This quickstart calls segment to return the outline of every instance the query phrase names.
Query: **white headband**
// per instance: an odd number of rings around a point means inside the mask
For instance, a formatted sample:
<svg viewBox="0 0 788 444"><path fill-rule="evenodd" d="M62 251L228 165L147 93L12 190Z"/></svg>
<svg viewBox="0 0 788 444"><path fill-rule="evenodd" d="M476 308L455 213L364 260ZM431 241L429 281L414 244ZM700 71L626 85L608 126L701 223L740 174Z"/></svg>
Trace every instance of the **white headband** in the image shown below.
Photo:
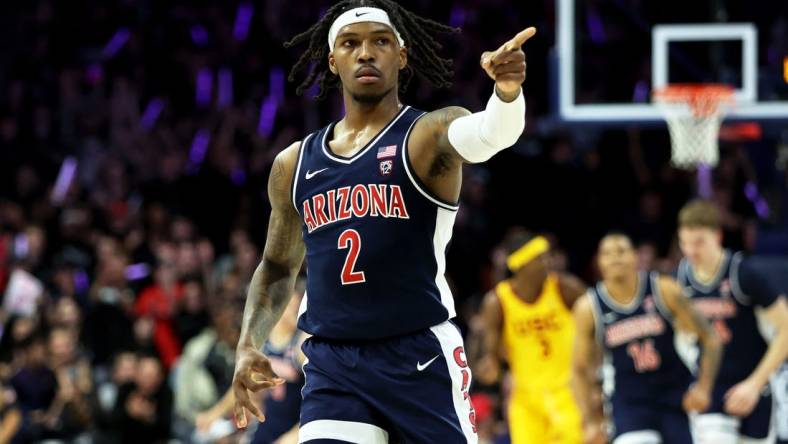
<svg viewBox="0 0 788 444"><path fill-rule="evenodd" d="M329 50L333 52L333 47L340 29L348 25L363 22L374 22L384 24L391 28L397 39L400 46L404 46L404 42L400 34L390 20L388 14L382 9L370 7L359 7L347 11L340 15L333 23L329 31L328 38Z"/></svg>

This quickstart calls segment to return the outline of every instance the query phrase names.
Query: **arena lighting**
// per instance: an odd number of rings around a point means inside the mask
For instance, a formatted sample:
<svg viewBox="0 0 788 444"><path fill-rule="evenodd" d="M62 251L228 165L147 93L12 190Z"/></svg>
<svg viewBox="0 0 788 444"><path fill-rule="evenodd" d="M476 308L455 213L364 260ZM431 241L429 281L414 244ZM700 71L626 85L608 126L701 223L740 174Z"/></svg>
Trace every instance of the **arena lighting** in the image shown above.
<svg viewBox="0 0 788 444"><path fill-rule="evenodd" d="M761 219L765 219L769 217L770 211L769 207L766 201L760 194L756 184L750 181L745 184L744 193L748 200L752 203L755 210L758 215Z"/></svg>
<svg viewBox="0 0 788 444"><path fill-rule="evenodd" d="M120 27L115 33L105 46L102 52L102 57L105 59L109 59L115 56L129 40L130 34L129 30L124 27Z"/></svg>
<svg viewBox="0 0 788 444"><path fill-rule="evenodd" d="M700 164L697 168L697 175L698 195L704 199L708 199L712 198L713 191L712 188L712 170L708 165Z"/></svg>
<svg viewBox="0 0 788 444"><path fill-rule="evenodd" d="M89 290L90 286L90 280L88 274L83 270L79 269L74 271L73 276L73 281L75 288L76 293L83 293Z"/></svg>
<svg viewBox="0 0 788 444"><path fill-rule="evenodd" d="M159 98L152 98L146 107L141 117L140 122L143 129L150 131L154 126L164 107L164 102Z"/></svg>
<svg viewBox="0 0 788 444"><path fill-rule="evenodd" d="M198 130L194 137L189 154L189 161L188 170L193 173L199 170L199 166L201 165L205 158L210 140L210 134L208 130L203 128Z"/></svg>
<svg viewBox="0 0 788 444"><path fill-rule="evenodd" d="M192 26L190 32L191 38L194 43L199 46L205 46L208 42L208 34L206 30L202 25L197 24Z"/></svg>
<svg viewBox="0 0 788 444"><path fill-rule="evenodd" d="M456 3L451 10L449 22L449 26L456 27L463 27L466 21L467 17L467 12L463 6Z"/></svg>
<svg viewBox="0 0 788 444"><path fill-rule="evenodd" d="M139 263L130 265L125 268L125 276L127 280L133 281L142 279L148 277L150 274L150 270L149 266L145 263Z"/></svg>
<svg viewBox="0 0 788 444"><path fill-rule="evenodd" d="M92 85L95 85L103 79L104 75L104 69L100 63L92 63L86 67L85 72L85 77L88 83Z"/></svg>
<svg viewBox="0 0 788 444"><path fill-rule="evenodd" d="M231 179L233 183L237 186L242 186L246 181L246 172L241 167L237 167L232 170L231 175Z"/></svg>
<svg viewBox="0 0 788 444"><path fill-rule="evenodd" d="M209 68L201 68L198 72L196 81L195 92L195 100L198 105L202 107L207 106L209 103L211 98L213 79L213 74Z"/></svg>
<svg viewBox="0 0 788 444"><path fill-rule="evenodd" d="M72 156L68 156L62 162L51 196L51 201L56 205L61 204L65 198L68 191L74 179L78 163L76 159Z"/></svg>
<svg viewBox="0 0 788 444"><path fill-rule="evenodd" d="M233 35L236 40L243 41L247 38L254 9L252 3L241 3L238 7L233 29Z"/></svg>
<svg viewBox="0 0 788 444"><path fill-rule="evenodd" d="M272 133L276 115L279 105L274 95L270 95L261 103L260 115L258 123L257 133L265 137L269 137Z"/></svg>

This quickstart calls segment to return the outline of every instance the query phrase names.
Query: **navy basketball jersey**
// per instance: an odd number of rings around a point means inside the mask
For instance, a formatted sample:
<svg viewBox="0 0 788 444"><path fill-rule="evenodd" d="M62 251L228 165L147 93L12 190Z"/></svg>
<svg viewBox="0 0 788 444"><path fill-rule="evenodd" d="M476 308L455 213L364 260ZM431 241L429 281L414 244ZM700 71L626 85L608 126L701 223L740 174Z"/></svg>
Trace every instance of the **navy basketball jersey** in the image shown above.
<svg viewBox="0 0 788 444"><path fill-rule="evenodd" d="M295 331L291 340L281 346L277 346L270 342L270 340L265 342L262 352L267 356L271 362L277 361L275 365L278 369L285 368L283 376L280 371L274 370L277 374L285 379L290 383L292 382L300 384L303 377L302 372L298 363L298 355L302 337L302 333Z"/></svg>
<svg viewBox="0 0 788 444"><path fill-rule="evenodd" d="M268 390L264 402L265 422L259 424L251 443L252 444L268 444L276 442L283 435L289 431L298 423L301 405L301 391L304 384L305 377L298 363L297 357L302 337L302 333L296 331L290 341L279 346L272 344L269 339L263 347L263 353L269 358L274 373L286 380L285 384L278 385Z"/></svg>
<svg viewBox="0 0 788 444"><path fill-rule="evenodd" d="M307 137L302 142L293 185L293 202L303 221L303 238L306 246L307 290L301 306L298 325L300 329L314 335L334 339L371 339L395 336L431 327L455 316L453 298L444 275L446 247L451 237L457 206L434 197L419 180L408 161L407 142L411 130L423 112L404 105L396 116L363 148L350 158L333 154L328 143L332 138L335 122Z"/></svg>
<svg viewBox="0 0 788 444"><path fill-rule="evenodd" d="M731 386L747 378L757 366L767 349L767 344L760 332L751 297L745 294L740 285L740 271L742 260L742 253L732 254L726 250L716 276L711 282L704 284L696 278L691 266L685 257L681 262L678 269L677 278L685 293L693 302L694 308L711 322L724 346L723 358L717 379L717 385Z"/></svg>
<svg viewBox="0 0 788 444"><path fill-rule="evenodd" d="M658 273L639 273L637 294L629 304L623 305L616 302L609 294L603 282L599 282L590 291L596 326L597 339L604 349L606 361L614 371L613 381L614 385L612 399L645 400L680 406L681 397L692 380L691 372L680 359L674 345L674 332L671 313L664 305L660 295L657 281Z"/></svg>

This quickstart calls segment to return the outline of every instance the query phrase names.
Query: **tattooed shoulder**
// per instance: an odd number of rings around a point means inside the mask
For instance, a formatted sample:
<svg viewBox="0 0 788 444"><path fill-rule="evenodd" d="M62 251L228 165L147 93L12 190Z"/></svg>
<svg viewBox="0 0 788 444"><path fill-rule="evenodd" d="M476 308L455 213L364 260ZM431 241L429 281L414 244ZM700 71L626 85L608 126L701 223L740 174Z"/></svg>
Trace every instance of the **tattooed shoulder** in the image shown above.
<svg viewBox="0 0 788 444"><path fill-rule="evenodd" d="M449 126L455 119L471 114L466 108L451 106L431 112L425 117L426 123L429 133L429 143L434 146L433 154L428 171L429 177L437 177L446 174L454 165L462 162L462 160L457 154L449 142L448 133Z"/></svg>
<svg viewBox="0 0 788 444"><path fill-rule="evenodd" d="M300 146L300 142L295 142L278 154L274 160L269 177L268 188L269 197L272 205L279 204L289 204L292 180Z"/></svg>

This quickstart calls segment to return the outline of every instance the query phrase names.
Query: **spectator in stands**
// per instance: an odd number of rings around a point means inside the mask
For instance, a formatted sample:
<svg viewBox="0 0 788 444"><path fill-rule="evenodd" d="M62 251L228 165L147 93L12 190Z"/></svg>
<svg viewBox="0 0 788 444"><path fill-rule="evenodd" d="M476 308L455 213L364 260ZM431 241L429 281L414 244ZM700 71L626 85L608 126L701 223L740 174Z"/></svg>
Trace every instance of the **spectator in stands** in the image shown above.
<svg viewBox="0 0 788 444"><path fill-rule="evenodd" d="M183 297L174 320L176 333L181 343L186 344L194 337L210 324L210 317L206 307L205 299L206 297L203 282L198 278L189 278L184 283Z"/></svg>
<svg viewBox="0 0 788 444"><path fill-rule="evenodd" d="M65 440L86 439L88 435L87 431L91 423L91 415L89 401L92 390L92 376L89 361L80 355L77 346L77 338L73 331L60 327L50 331L48 342L48 366L53 372L57 382L57 388L55 398L47 412L47 426L50 430L50 437Z"/></svg>
<svg viewBox="0 0 788 444"><path fill-rule="evenodd" d="M216 301L212 308L212 325L190 341L185 348L177 369L175 384L175 404L177 415L189 425L183 428L184 437L190 436L197 414L209 408L218 401L231 385L235 359L235 348L240 332L242 310L238 303L227 298Z"/></svg>
<svg viewBox="0 0 788 444"><path fill-rule="evenodd" d="M122 351L114 357L110 379L98 383L92 399L91 406L95 427L93 437L95 444L111 444L121 441L120 431L114 428L113 417L114 409L117 402L120 387L133 382L137 373L138 358L134 352Z"/></svg>
<svg viewBox="0 0 788 444"><path fill-rule="evenodd" d="M140 293L135 303L134 312L137 317L148 317L154 321L153 341L165 367L169 369L174 363L181 351L181 343L176 334L175 326L173 322L177 308L181 304L184 297L184 285L178 281L178 275L175 263L164 261L157 266L154 275L154 283Z"/></svg>
<svg viewBox="0 0 788 444"><path fill-rule="evenodd" d="M172 416L172 393L166 382L164 369L158 358L152 355L147 355L140 358L138 362L134 381L120 386L114 408L111 422L112 428L118 431L121 437L120 442L130 444L147 443L154 444L167 442L170 436L170 432Z"/></svg>

